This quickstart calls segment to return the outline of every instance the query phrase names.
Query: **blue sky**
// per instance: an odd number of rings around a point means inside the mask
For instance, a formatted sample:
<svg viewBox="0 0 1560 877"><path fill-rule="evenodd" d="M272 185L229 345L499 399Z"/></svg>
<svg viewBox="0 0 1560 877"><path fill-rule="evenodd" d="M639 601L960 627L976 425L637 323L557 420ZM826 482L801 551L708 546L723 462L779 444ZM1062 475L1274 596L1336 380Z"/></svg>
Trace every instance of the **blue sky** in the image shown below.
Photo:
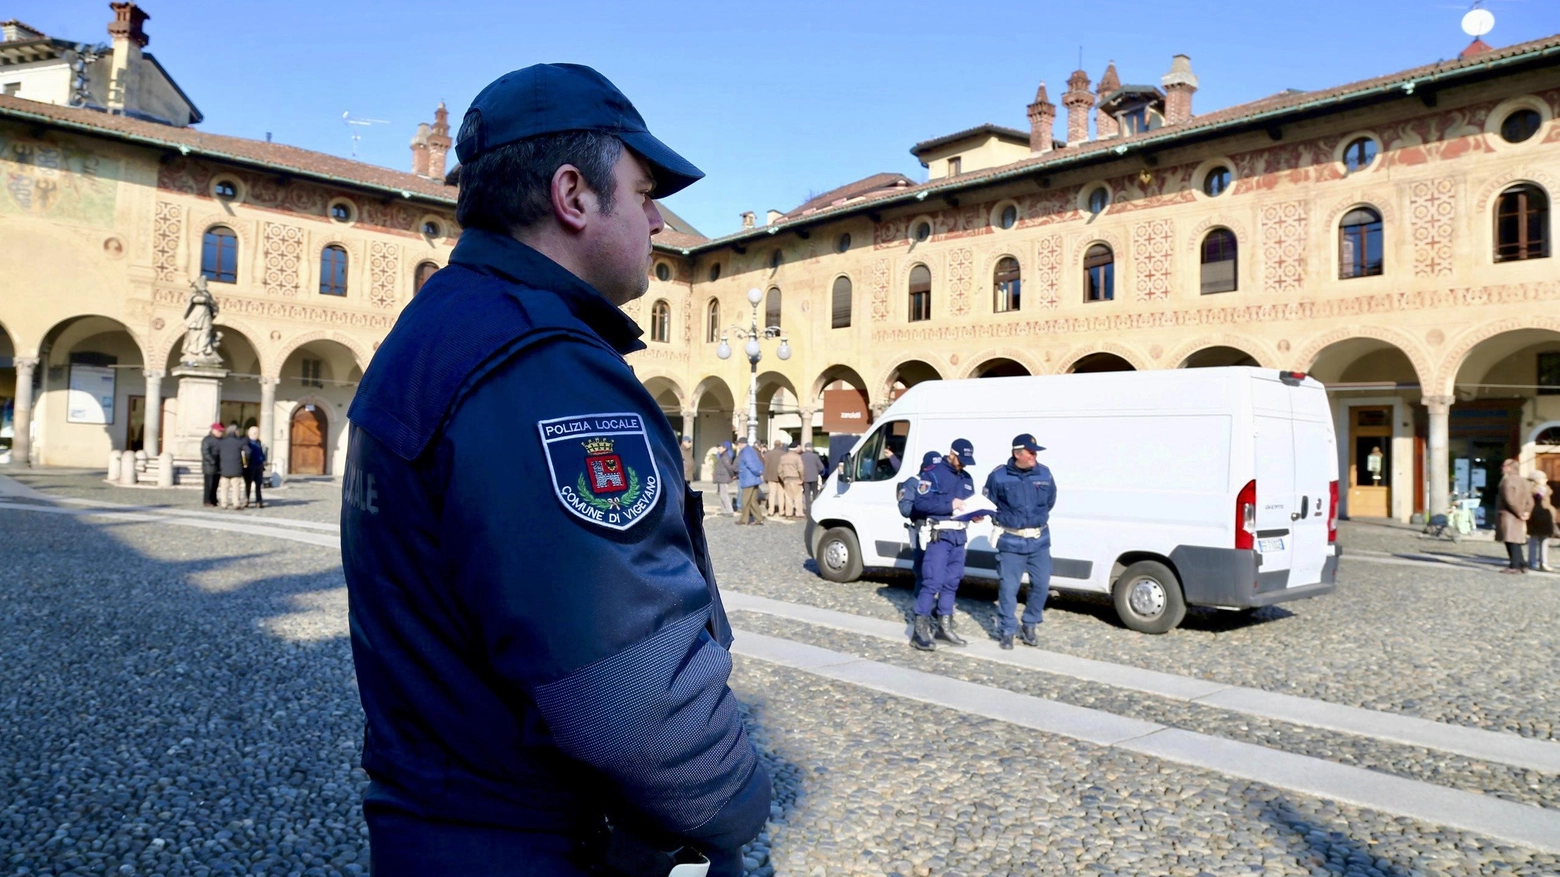
<svg viewBox="0 0 1560 877"><path fill-rule="evenodd" d="M1025 108L1042 79L1056 102L1079 58L1095 82L1113 58L1124 82L1157 84L1176 52L1189 54L1202 83L1193 110L1208 111L1292 88L1317 89L1453 57L1469 42L1458 23L1470 4L1447 0L1304 0L1298 3L1208 0L1197 3L1130 0L992 3L985 0L870 2L495 2L434 3L394 0L147 1L149 47L206 115L203 130L282 142L345 156L353 147L341 113L390 121L363 130L359 159L409 171L408 139L441 99L448 103L454 125L480 87L505 71L547 60L595 65L631 97L659 137L708 172L705 180L669 200L669 205L708 236L736 231L742 210L791 209L810 195L882 170L923 178L924 171L907 151L915 142L987 122L1027 129ZM0 4L0 18L17 18L52 35L80 41L106 40L107 0L13 0ZM1486 41L1500 47L1560 32L1560 0L1485 0L1498 22Z"/></svg>

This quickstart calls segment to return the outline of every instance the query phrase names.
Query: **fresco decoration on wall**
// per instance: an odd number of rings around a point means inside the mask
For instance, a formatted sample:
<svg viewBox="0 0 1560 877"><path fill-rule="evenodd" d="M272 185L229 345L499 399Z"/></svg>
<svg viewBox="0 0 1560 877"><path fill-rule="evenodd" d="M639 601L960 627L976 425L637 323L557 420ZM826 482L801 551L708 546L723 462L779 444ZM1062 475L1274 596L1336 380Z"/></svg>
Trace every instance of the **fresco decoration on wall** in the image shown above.
<svg viewBox="0 0 1560 877"><path fill-rule="evenodd" d="M949 252L947 264L947 280L950 293L949 304L952 315L961 317L970 311L970 294L974 272L973 251L968 247L960 247Z"/></svg>
<svg viewBox="0 0 1560 877"><path fill-rule="evenodd" d="M1173 223L1167 219L1155 219L1134 225L1132 237L1135 281L1138 300L1160 300L1169 299L1173 258Z"/></svg>
<svg viewBox="0 0 1560 877"><path fill-rule="evenodd" d="M264 226L264 283L267 294L296 297L300 286L299 273L303 242L303 233L300 227L267 222Z"/></svg>
<svg viewBox="0 0 1560 877"><path fill-rule="evenodd" d="M171 283L181 282L177 261L178 248L182 233L183 221L183 211L179 205L159 200L155 206L154 223L153 262L156 281Z"/></svg>
<svg viewBox="0 0 1560 877"><path fill-rule="evenodd" d="M396 318L391 315L308 305L292 302L222 295L217 295L220 310L229 316L243 315L285 320L322 325L366 329L388 332ZM188 290L154 288L152 297L154 304L183 309L188 297Z"/></svg>
<svg viewBox="0 0 1560 877"><path fill-rule="evenodd" d="M428 212L425 206L410 204L399 198L389 202L369 197L351 196L303 181L285 180L277 175L263 174L218 167L207 162L175 155L159 165L158 187L163 190L209 199L212 180L219 174L239 180L244 188L244 206L286 212L326 219L330 200L336 197L349 197L357 208L358 214L355 226L421 237L421 218ZM452 216L447 226L453 227Z"/></svg>
<svg viewBox="0 0 1560 877"><path fill-rule="evenodd" d="M1416 277L1448 277L1452 275L1454 261L1452 244L1453 226L1456 210L1455 183L1450 177L1415 181L1410 188L1410 211L1411 231L1414 248L1414 269Z"/></svg>
<svg viewBox="0 0 1560 877"><path fill-rule="evenodd" d="M890 278L889 262L885 259L878 259L872 264L870 278L872 309L872 322L885 322L888 317L888 297Z"/></svg>
<svg viewBox="0 0 1560 877"><path fill-rule="evenodd" d="M1305 246L1308 212L1306 202L1297 200L1262 205L1259 221L1263 261L1264 291L1273 294L1301 293L1305 280Z"/></svg>
<svg viewBox="0 0 1560 877"><path fill-rule="evenodd" d="M118 184L121 174L121 160L86 149L69 140L50 137L35 138L8 130L0 130L0 175L3 179L4 191L0 196L0 214L35 216L47 216L54 220L109 228L114 224Z"/></svg>
<svg viewBox="0 0 1560 877"><path fill-rule="evenodd" d="M396 300L396 283L399 273L399 247L392 243L376 240L370 244L370 300L373 305L383 308L392 307Z"/></svg>
<svg viewBox="0 0 1560 877"><path fill-rule="evenodd" d="M1042 238L1037 242L1035 282L1034 288L1038 293L1038 304L1043 309L1055 309L1059 301L1059 290L1062 267L1062 236L1053 234ZM1026 287L1023 300L1027 303L1029 299L1029 291Z"/></svg>

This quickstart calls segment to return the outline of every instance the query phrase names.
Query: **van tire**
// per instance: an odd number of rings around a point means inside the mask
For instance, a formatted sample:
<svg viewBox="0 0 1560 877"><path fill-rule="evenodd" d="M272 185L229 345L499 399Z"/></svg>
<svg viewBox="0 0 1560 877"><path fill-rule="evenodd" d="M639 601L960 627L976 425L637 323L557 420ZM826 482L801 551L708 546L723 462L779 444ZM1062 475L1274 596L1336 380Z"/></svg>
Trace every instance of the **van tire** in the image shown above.
<svg viewBox="0 0 1560 877"><path fill-rule="evenodd" d="M848 583L859 579L863 571L861 552L856 534L849 527L836 527L826 530L819 542L815 557L820 575L826 580L839 583Z"/></svg>
<svg viewBox="0 0 1560 877"><path fill-rule="evenodd" d="M1124 570L1114 585L1113 592L1115 608L1122 622L1130 629L1148 634L1163 634L1179 625L1185 616L1186 606L1178 578L1169 567L1156 561L1145 560L1133 563Z"/></svg>

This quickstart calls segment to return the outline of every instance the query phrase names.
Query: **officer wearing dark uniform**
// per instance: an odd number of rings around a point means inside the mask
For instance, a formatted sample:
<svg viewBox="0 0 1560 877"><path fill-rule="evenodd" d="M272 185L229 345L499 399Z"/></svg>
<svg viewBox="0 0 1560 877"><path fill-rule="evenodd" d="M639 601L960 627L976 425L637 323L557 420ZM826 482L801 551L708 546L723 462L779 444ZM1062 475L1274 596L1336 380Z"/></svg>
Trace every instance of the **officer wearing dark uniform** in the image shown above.
<svg viewBox="0 0 1560 877"><path fill-rule="evenodd" d="M935 650L931 613L935 605L939 616L934 637L958 646L968 645L955 631L953 617L956 592L964 573L967 537L966 523L953 519L963 507L963 500L975 494L972 478L965 468L975 464L972 443L963 438L953 441L949 454L922 472L913 506L912 521L919 525L922 549L920 582L915 607L915 625L910 645L920 650Z"/></svg>
<svg viewBox="0 0 1560 877"><path fill-rule="evenodd" d="M1043 607L1048 596L1051 571L1051 538L1048 526L1049 515L1056 502L1056 487L1049 468L1037 461L1036 454L1044 450L1030 434L1021 434L1013 439L1013 455L1005 465L991 471L982 493L998 507L994 516L999 580L998 609L999 639L1002 649L1012 649L1015 631L1026 645L1038 646L1036 626L1043 621ZM1020 580L1025 572L1029 573L1030 589L1020 628L1015 616Z"/></svg>
<svg viewBox="0 0 1560 877"><path fill-rule="evenodd" d="M715 876L741 873L740 846L756 835L769 814L771 788L728 688L730 633L705 547L700 499L684 485L678 438L623 356L644 348L639 327L618 308L648 286L651 236L662 228L654 201L696 181L703 173L652 137L628 99L597 72L576 65L538 65L506 75L478 94L455 145L462 165L458 215L464 230L447 266L427 281L378 350L353 402L342 519L342 550L349 589L351 639L367 724L362 762L371 779L364 803L375 876L667 874L675 863L709 857Z"/></svg>

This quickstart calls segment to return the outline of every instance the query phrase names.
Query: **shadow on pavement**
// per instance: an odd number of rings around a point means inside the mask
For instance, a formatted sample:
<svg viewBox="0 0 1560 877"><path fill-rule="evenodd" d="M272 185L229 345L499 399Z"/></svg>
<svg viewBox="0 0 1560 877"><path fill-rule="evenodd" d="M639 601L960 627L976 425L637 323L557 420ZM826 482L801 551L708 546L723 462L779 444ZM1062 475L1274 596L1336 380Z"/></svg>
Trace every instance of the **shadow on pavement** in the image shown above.
<svg viewBox="0 0 1560 877"><path fill-rule="evenodd" d="M1371 847L1342 832L1328 830L1297 809L1286 796L1276 793L1261 793L1254 790L1246 795L1249 807L1259 807L1263 819L1281 830L1294 833L1288 844L1289 851L1314 874L1321 873L1342 877L1363 874L1379 874L1383 877L1408 877L1417 873L1371 854Z"/></svg>

